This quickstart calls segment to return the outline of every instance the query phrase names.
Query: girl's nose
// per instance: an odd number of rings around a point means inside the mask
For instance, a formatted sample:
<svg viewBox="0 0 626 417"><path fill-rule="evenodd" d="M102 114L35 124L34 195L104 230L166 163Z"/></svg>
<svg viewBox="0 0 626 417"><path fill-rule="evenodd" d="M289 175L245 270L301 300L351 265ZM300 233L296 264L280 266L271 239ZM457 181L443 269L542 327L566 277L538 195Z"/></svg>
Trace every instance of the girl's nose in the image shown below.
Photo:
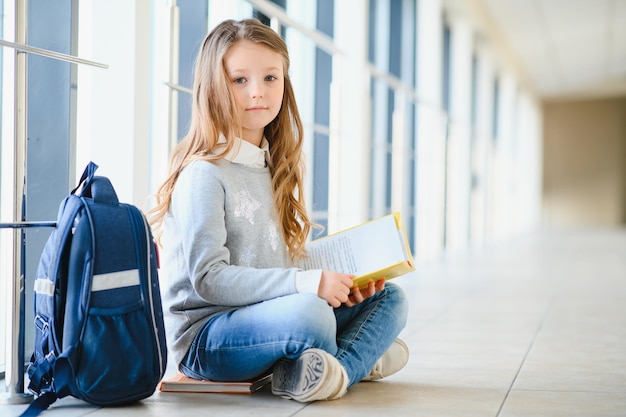
<svg viewBox="0 0 626 417"><path fill-rule="evenodd" d="M257 82L253 82L251 83L250 84L250 97L255 99L262 98L263 98L263 87L262 83Z"/></svg>

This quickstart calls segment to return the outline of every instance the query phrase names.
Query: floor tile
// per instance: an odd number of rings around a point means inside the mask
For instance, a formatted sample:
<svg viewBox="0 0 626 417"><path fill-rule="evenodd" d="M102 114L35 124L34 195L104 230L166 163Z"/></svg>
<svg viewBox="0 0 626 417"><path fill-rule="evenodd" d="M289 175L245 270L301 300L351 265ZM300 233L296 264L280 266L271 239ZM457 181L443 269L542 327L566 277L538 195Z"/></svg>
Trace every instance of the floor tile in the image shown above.
<svg viewBox="0 0 626 417"><path fill-rule="evenodd" d="M521 391L515 390L510 393L498 417L624 417L626 408L626 396L622 393L565 392L543 391Z"/></svg>
<svg viewBox="0 0 626 417"><path fill-rule="evenodd" d="M428 417L436 416L443 417L476 417L495 416L504 396L504 392L489 390L465 389L448 386L424 385L404 379L397 378L393 380L356 384L346 396L339 401L322 402L310 404L295 416L300 417L361 417L365 416Z"/></svg>

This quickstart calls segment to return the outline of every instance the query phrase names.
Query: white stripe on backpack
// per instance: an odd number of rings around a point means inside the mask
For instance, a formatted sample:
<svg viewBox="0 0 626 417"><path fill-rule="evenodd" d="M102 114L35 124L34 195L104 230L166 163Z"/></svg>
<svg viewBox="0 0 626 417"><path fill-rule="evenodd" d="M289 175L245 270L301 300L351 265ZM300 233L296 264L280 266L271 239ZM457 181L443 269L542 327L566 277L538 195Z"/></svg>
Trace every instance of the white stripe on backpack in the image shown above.
<svg viewBox="0 0 626 417"><path fill-rule="evenodd" d="M137 269L121 271L111 273L94 275L92 285L92 292L126 287L139 285L139 273ZM35 280L34 288L35 293L44 295L53 296L54 294L54 284L49 280L45 278L39 278Z"/></svg>
<svg viewBox="0 0 626 417"><path fill-rule="evenodd" d="M34 289L35 293L44 295L53 296L54 294L54 284L49 280L45 278L39 278L35 280L34 285Z"/></svg>
<svg viewBox="0 0 626 417"><path fill-rule="evenodd" d="M92 292L126 287L139 285L140 282L138 269L134 269L130 270L118 271L117 272L102 274L93 275L92 288Z"/></svg>

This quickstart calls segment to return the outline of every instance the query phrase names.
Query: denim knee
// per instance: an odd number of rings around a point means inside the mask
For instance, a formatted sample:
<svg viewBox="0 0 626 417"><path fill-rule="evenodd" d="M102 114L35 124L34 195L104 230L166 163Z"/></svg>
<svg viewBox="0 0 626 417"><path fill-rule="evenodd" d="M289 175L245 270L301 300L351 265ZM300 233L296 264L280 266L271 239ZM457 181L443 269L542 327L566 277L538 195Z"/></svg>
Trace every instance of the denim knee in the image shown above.
<svg viewBox="0 0 626 417"><path fill-rule="evenodd" d="M295 343L290 345L288 354L296 356L300 354L305 350L309 348L318 348L323 349L334 355L336 349L336 336L337 326L333 308L324 300L313 294L304 293L289 295L290 301L289 311L282 312L290 317L286 318L291 324L291 329L292 339Z"/></svg>
<svg viewBox="0 0 626 417"><path fill-rule="evenodd" d="M397 326L401 329L405 327L408 316L409 303L405 291L401 287L393 283L386 283L382 295L390 304L394 305L394 314Z"/></svg>

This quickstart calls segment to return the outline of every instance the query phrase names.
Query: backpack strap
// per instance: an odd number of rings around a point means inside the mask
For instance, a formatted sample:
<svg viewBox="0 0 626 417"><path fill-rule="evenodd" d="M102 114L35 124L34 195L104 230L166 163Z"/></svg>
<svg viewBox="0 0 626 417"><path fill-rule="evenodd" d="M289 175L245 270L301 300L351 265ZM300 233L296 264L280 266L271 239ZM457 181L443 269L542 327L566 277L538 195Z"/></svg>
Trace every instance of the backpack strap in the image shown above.
<svg viewBox="0 0 626 417"><path fill-rule="evenodd" d="M36 284L35 295L35 303L54 303L51 307L52 311L60 308L64 309L65 305L56 305L55 295L50 288L55 289L59 278L60 266L67 255L68 247L66 243L70 237L74 220L83 203L79 197L70 195L61 203L56 227L53 231L43 250L37 273L37 281L43 280L48 284L42 286L44 292L39 294ZM29 389L38 394L46 393L51 387L56 359L61 348L56 331L56 325L53 314L49 312L46 319L36 313L35 324L44 336L35 350L41 352L39 359L35 359L35 353L31 359L31 364L28 368L30 382ZM42 301L38 301L38 297L42 297ZM49 298L52 301L44 301Z"/></svg>
<svg viewBox="0 0 626 417"><path fill-rule="evenodd" d="M91 161L86 167L76 187L72 190L70 194L75 194L79 187L83 184L83 188L79 195L81 195L85 189L89 187L90 184L94 177L96 171L98 167L98 165Z"/></svg>
<svg viewBox="0 0 626 417"><path fill-rule="evenodd" d="M51 354L40 360L35 362L34 358L30 358L33 365L28 367L29 383L28 388L33 392L39 394L46 390L46 387L50 387L52 383L53 370L56 359L52 351Z"/></svg>
<svg viewBox="0 0 626 417"><path fill-rule="evenodd" d="M76 385L75 371L72 365L71 357L75 355L75 350L73 346L66 350L56 361L54 367L54 387L56 398L62 398L72 394L72 392L79 392Z"/></svg>
<svg viewBox="0 0 626 417"><path fill-rule="evenodd" d="M53 403L58 399L57 395L53 392L47 392L38 397L30 403L29 407L19 416L22 417L36 417L48 408Z"/></svg>
<svg viewBox="0 0 626 417"><path fill-rule="evenodd" d="M47 400L38 400L37 405L47 404L46 407L53 402L52 397L53 394L55 399L64 396L55 393L56 387L54 382L57 357L61 352L61 346L54 318L54 310L66 308L62 299L61 305L57 305L55 294L50 292L48 287L57 288L57 282L60 278L61 269L60 268L68 254L69 247L66 243L70 238L76 215L85 204L80 196L74 195L82 183L84 188L89 187L94 178L94 174L98 166L91 161L83 173L79 183L69 196L64 199L59 208L56 225L43 250L37 273L37 281L45 279L48 284L42 286L44 292L40 294L35 289L35 303L39 297L53 299L49 301L40 301L44 303L53 303L51 312L46 312L47 320L36 314L35 324L44 336L40 342L41 346L36 347L41 354L37 360L34 353L28 370L29 380L29 389L40 396L46 395ZM39 406L33 406L34 410Z"/></svg>

